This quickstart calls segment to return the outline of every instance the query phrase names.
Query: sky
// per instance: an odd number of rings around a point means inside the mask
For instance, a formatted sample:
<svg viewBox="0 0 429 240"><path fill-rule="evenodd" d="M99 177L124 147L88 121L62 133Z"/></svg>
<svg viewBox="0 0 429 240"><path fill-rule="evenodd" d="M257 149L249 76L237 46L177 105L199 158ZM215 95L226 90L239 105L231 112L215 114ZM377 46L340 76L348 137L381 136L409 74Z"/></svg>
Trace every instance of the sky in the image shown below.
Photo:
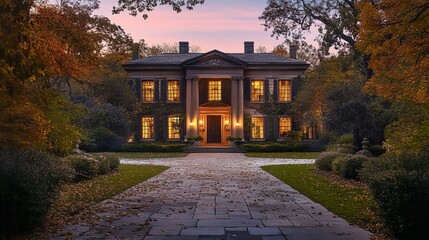
<svg viewBox="0 0 429 240"><path fill-rule="evenodd" d="M159 6L153 11L149 13L148 19L144 20L141 15L134 17L127 12L123 12L119 14L111 15L112 8L117 4L117 0L101 0L100 9L94 13L98 15L103 15L107 17L114 23L121 26L125 31L131 35L135 42L143 38L148 45L186 41L193 45L199 46L202 52L206 52L215 49L225 52L243 52L243 48L244 41L254 41L255 47L260 46L265 46L268 51L272 51L273 47L284 42L283 38L276 39L271 36L271 30L265 31L261 21L258 18L262 13L266 5L266 0L206 0L204 4L195 6L194 10L190 11L185 8L180 14L172 10L170 6Z"/></svg>

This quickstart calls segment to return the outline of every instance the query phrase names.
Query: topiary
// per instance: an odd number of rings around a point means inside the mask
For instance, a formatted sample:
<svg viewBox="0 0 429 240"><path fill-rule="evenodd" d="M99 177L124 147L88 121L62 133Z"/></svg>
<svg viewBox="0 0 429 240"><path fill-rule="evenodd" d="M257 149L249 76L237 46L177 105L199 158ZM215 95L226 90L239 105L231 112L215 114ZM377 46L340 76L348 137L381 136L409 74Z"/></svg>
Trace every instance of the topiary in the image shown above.
<svg viewBox="0 0 429 240"><path fill-rule="evenodd" d="M56 157L50 154L36 150L22 149L9 150L1 151L0 158L0 190L1 194L0 203L1 212L0 216L1 222L0 226L1 238L6 236L33 230L37 226L41 224L43 218L48 212L52 204L58 196L61 184L72 179L74 173L73 169L63 163Z"/></svg>

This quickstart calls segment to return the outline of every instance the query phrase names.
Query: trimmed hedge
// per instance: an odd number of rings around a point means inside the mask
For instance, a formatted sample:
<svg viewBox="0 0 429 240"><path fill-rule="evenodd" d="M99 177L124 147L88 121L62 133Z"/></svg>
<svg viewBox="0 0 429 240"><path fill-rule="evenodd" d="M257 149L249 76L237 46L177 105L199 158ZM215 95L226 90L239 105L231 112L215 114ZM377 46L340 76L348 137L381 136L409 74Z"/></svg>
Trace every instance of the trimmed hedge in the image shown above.
<svg viewBox="0 0 429 240"><path fill-rule="evenodd" d="M365 156L361 155L347 155L343 156L339 156L334 159L332 163L332 168L333 172L347 179L360 179L360 172L363 167L363 163L367 161L368 161L369 158Z"/></svg>
<svg viewBox="0 0 429 240"><path fill-rule="evenodd" d="M70 167L64 164L56 157L47 153L35 150L3 150L0 155L0 205L1 211L0 238L2 239L15 234L32 231L37 226L41 224L43 219L48 212L52 204L58 196L61 184L72 179L74 172Z"/></svg>
<svg viewBox="0 0 429 240"><path fill-rule="evenodd" d="M98 175L106 174L115 170L119 167L119 156L112 154L100 154L96 155L82 154L77 155L72 155L66 158L65 158L64 162L70 165L74 169L76 173L74 177L74 181L80 181L94 178Z"/></svg>
<svg viewBox="0 0 429 240"><path fill-rule="evenodd" d="M344 154L336 152L323 152L316 158L315 163L315 165L318 169L326 171L332 171L332 162L338 157L344 156Z"/></svg>
<svg viewBox="0 0 429 240"><path fill-rule="evenodd" d="M421 236L427 236L429 233L429 156L417 155L403 155L401 156L383 156L382 158L372 159L365 163L362 173L362 179L367 182L374 198L378 204L380 210L379 214L396 238L400 240L405 239L421 239Z"/></svg>
<svg viewBox="0 0 429 240"><path fill-rule="evenodd" d="M160 143L145 142L141 143L127 143L122 145L121 150L123 152L183 152L188 146L187 144L181 143Z"/></svg>
<svg viewBox="0 0 429 240"><path fill-rule="evenodd" d="M277 142L273 143L269 143L263 142L265 143L244 143L241 145L243 149L247 152L303 152L307 151L307 146L304 144L300 142L291 142L279 143Z"/></svg>

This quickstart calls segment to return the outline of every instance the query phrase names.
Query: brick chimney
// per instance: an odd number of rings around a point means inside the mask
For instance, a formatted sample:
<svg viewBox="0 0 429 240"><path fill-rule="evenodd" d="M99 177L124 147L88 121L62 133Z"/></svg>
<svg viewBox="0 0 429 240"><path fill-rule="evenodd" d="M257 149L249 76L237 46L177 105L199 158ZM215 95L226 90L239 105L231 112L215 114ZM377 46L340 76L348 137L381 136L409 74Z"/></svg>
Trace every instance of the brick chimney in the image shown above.
<svg viewBox="0 0 429 240"><path fill-rule="evenodd" d="M254 42L252 41L245 41L244 44L244 53L254 53Z"/></svg>
<svg viewBox="0 0 429 240"><path fill-rule="evenodd" d="M189 53L189 42L188 42L182 41L184 42L179 42L179 53L180 53L184 54Z"/></svg>
<svg viewBox="0 0 429 240"><path fill-rule="evenodd" d="M290 45L290 51L289 49L290 58L296 59L297 57L297 46L295 45Z"/></svg>

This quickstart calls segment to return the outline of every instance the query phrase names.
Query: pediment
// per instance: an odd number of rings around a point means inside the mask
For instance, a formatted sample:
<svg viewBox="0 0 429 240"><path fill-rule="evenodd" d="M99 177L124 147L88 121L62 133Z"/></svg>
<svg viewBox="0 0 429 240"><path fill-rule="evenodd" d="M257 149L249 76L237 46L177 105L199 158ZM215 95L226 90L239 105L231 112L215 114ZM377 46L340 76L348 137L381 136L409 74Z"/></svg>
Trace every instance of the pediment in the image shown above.
<svg viewBox="0 0 429 240"><path fill-rule="evenodd" d="M213 50L204 54L188 60L182 63L182 66L187 67L244 67L246 64L246 62L227 54L217 50Z"/></svg>

